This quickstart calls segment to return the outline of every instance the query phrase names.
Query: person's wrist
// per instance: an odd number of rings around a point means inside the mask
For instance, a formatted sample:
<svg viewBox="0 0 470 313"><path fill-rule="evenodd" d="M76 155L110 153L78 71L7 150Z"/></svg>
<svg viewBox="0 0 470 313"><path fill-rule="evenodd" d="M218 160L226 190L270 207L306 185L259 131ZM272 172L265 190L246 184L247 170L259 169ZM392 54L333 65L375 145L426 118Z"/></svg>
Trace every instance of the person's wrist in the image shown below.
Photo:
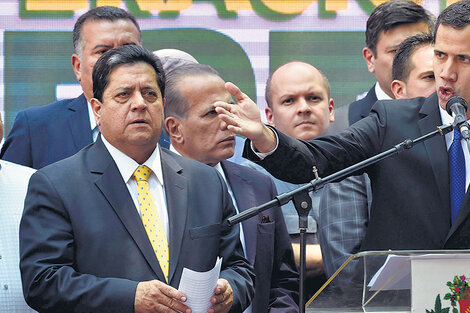
<svg viewBox="0 0 470 313"><path fill-rule="evenodd" d="M259 133L260 135L255 137L251 139L254 147L255 147L258 152L263 153L268 153L272 151L276 148L276 137L273 130L263 124L261 124L261 129Z"/></svg>

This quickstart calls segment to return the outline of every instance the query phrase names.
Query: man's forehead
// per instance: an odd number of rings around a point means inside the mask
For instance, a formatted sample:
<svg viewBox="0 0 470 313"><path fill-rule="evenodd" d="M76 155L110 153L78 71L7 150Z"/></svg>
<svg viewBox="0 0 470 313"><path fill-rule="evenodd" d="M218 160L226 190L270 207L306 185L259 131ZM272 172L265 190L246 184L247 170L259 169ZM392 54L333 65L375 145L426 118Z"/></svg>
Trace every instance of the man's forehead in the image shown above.
<svg viewBox="0 0 470 313"><path fill-rule="evenodd" d="M136 38L132 38L133 41L138 41L135 43L140 43L140 36L139 31L135 24L131 20L127 19L118 19L114 20L100 19L91 19L84 22L80 36L84 41L101 40L105 40L112 39L117 40L116 36L116 32L119 31L120 33L119 35L123 37L133 37L135 33ZM122 28L129 28L130 31L123 33L121 32Z"/></svg>
<svg viewBox="0 0 470 313"><path fill-rule="evenodd" d="M157 74L154 68L149 64L145 62L137 62L135 63L130 63L126 64L118 65L112 69L109 75L109 84L113 82L125 82L133 84L138 82L142 82L144 81L151 84L153 86L158 86L157 78Z"/></svg>

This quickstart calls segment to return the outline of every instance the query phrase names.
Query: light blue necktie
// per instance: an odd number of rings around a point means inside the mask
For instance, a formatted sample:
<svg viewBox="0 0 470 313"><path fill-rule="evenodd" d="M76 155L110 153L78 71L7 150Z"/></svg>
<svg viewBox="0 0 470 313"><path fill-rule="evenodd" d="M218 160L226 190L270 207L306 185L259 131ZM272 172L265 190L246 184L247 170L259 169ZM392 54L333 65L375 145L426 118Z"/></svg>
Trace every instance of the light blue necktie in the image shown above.
<svg viewBox="0 0 470 313"><path fill-rule="evenodd" d="M451 213L452 223L454 222L460 208L463 202L465 195L465 186L466 182L465 173L466 170L465 165L465 160L463 151L461 143L462 137L461 133L456 129L454 131L454 138L452 143L449 149L449 158L450 180L450 189L451 209Z"/></svg>

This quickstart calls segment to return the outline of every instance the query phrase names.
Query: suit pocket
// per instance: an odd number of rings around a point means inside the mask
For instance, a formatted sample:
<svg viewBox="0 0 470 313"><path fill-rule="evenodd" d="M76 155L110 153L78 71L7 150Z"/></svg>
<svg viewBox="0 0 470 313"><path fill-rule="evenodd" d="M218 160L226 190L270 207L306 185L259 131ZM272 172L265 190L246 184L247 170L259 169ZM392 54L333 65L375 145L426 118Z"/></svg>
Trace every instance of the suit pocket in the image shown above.
<svg viewBox="0 0 470 313"><path fill-rule="evenodd" d="M222 225L220 224L213 224L209 225L206 225L189 229L189 231L191 239L196 239L205 237L220 236Z"/></svg>

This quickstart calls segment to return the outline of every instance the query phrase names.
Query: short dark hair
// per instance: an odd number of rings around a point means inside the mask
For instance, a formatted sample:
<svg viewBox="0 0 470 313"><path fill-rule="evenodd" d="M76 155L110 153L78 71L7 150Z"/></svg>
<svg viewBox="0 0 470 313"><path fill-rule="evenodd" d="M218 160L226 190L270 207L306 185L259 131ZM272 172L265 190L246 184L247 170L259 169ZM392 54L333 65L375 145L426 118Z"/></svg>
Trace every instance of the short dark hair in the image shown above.
<svg viewBox="0 0 470 313"><path fill-rule="evenodd" d="M89 20L101 20L114 21L123 19L126 20L130 20L136 27L139 32L140 39L141 41L141 31L139 26L134 16L123 9L111 6L103 6L94 8L88 11L84 14L79 17L74 26L73 33L73 44L75 53L80 54L81 52L81 41L82 43L81 32L82 28L85 22Z"/></svg>
<svg viewBox="0 0 470 313"><path fill-rule="evenodd" d="M142 47L130 44L132 45L125 45L109 50L100 57L94 66L92 75L93 83L93 97L102 102L103 94L109 83L109 76L113 69L119 66L129 64L134 64L142 62L146 63L153 67L156 73L157 83L163 97L164 97L165 87L165 75L161 64L158 58L153 53Z"/></svg>
<svg viewBox="0 0 470 313"><path fill-rule="evenodd" d="M464 0L465 1L460 1L452 4L442 11L438 17L434 30L434 41L435 41L437 30L440 25L444 25L449 26L455 29L461 29L465 27L470 24L470 1Z"/></svg>
<svg viewBox="0 0 470 313"><path fill-rule="evenodd" d="M428 26L430 31L433 29L435 18L432 14L421 6L409 0L390 0L376 7L367 20L366 33L366 46L372 50L375 57L377 52L376 49L380 34L401 25L408 24L413 24L421 22L425 22Z"/></svg>
<svg viewBox="0 0 470 313"><path fill-rule="evenodd" d="M413 55L419 48L433 45L433 36L430 34L418 34L407 38L400 44L394 57L392 71L392 80L400 80L404 82L408 82L409 75L413 67L411 60Z"/></svg>
<svg viewBox="0 0 470 313"><path fill-rule="evenodd" d="M268 107L272 108L272 79L277 70L286 65L292 63L302 63L311 66L317 70L321 75L323 79L323 83L324 83L327 90L327 95L329 99L330 97L330 86L329 81L325 74L320 70L314 66L309 63L301 61L293 60L295 61L290 61L283 64L278 67L271 73L270 74L267 80L265 90L265 100L268 106Z"/></svg>
<svg viewBox="0 0 470 313"><path fill-rule="evenodd" d="M186 119L189 106L188 99L182 95L179 89L179 83L184 77L191 76L211 76L211 75L220 77L219 73L215 69L208 65L202 64L194 63L180 66L170 71L166 77L166 94L164 110L164 114L165 118L171 116L176 117L183 120Z"/></svg>

